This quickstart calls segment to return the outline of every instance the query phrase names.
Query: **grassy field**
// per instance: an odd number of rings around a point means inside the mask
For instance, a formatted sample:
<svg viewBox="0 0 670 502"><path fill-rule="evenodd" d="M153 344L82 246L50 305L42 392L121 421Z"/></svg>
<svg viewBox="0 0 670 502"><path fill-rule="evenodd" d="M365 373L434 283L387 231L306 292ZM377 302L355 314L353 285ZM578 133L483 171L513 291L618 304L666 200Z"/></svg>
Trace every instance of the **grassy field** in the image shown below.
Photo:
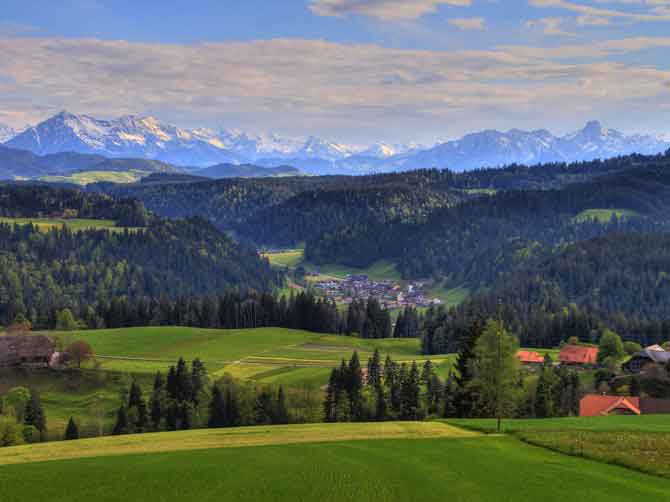
<svg viewBox="0 0 670 502"><path fill-rule="evenodd" d="M385 260L381 260L373 264L369 267L363 268L348 267L336 264L316 265L308 262L304 260L304 248L295 248L297 249L285 250L274 253L262 253L272 265L283 268L295 268L302 265L308 271L319 271L319 275L308 277L311 282L332 279L344 279L347 275L354 274L364 274L369 276L373 280L401 280L400 274L397 270L395 264Z"/></svg>
<svg viewBox="0 0 670 502"><path fill-rule="evenodd" d="M644 415L640 416L610 416L588 417L575 417L544 419L503 419L503 430L508 433L525 432L563 431L606 432L645 432L650 433L657 432L670 433L670 415ZM496 432L496 421L492 419L451 419L446 422L453 425L487 433Z"/></svg>
<svg viewBox="0 0 670 502"><path fill-rule="evenodd" d="M378 423L304 424L276 426L260 426L168 432L128 435L121 438L110 436L82 440L77 442L57 442L28 445L0 449L0 465L93 457L176 451L300 443L402 438L409 439L451 437L477 437L476 433L437 422L384 422Z"/></svg>
<svg viewBox="0 0 670 502"><path fill-rule="evenodd" d="M608 463L624 466L644 472L670 478L670 415L643 415L635 416L576 417L536 420L503 420L503 428L505 432L512 433L528 443L571 455L584 457ZM482 432L492 432L496 430L494 420L478 419L473 420L458 419L446 421L450 424Z"/></svg>
<svg viewBox="0 0 670 502"><path fill-rule="evenodd" d="M604 223L609 222L613 216L620 218L633 218L639 216L638 212L626 209L591 209L583 211L574 217L574 221L580 223L591 220L595 220Z"/></svg>
<svg viewBox="0 0 670 502"><path fill-rule="evenodd" d="M48 231L53 228L60 228L65 226L75 231L80 230L99 229L103 229L115 232L123 232L127 228L115 226L115 222L111 220L81 219L77 218L70 219L48 218L12 218L0 217L0 223L23 225L31 223L36 226L42 231Z"/></svg>
<svg viewBox="0 0 670 502"><path fill-rule="evenodd" d="M98 409L102 410L105 430L111 429L119 403L119 395L122 388L128 385L129 377L117 373L84 371L80 373L70 372L57 372L45 370L33 370L29 371L8 369L0 369L0 396L13 387L21 386L37 389L40 393L47 418L48 433L50 438L61 439L70 415L79 418L84 434L94 434L97 430L98 424L94 417ZM148 387L150 383L150 375L145 378L139 377L140 382Z"/></svg>
<svg viewBox="0 0 670 502"><path fill-rule="evenodd" d="M420 343L418 339L393 339L377 340L321 334L304 331L279 328L265 328L241 330L224 330L178 327L144 327L136 328L93 330L66 333L52 332L47 334L63 338L65 344L76 339L84 339L93 347L102 369L123 372L152 374L159 370L163 371L180 357L190 360L200 357L212 375L219 376L226 372L241 378L251 378L261 382L277 384L291 384L307 382L320 385L327 383L330 370L343 359L349 359L354 350L358 351L363 363L378 348L384 359L388 353L396 361L424 361L427 357L420 354ZM429 356L446 374L453 361L453 356Z"/></svg>
<svg viewBox="0 0 670 502"><path fill-rule="evenodd" d="M564 455L525 444L509 437L462 437L454 430L436 430L432 424L421 424L419 431L410 424L338 424L303 427L256 428L246 431L237 429L123 437L0 449L0 463L31 462L26 464L0 466L0 485L6 498L15 502L40 500L77 502L90 501L144 500L149 493L151 500L197 502L225 500L244 501L404 501L408 500L474 502L560 502L566 501L566 488L572 500L594 502L655 501L667 498L670 481L641 474L618 467ZM185 447L190 450L153 452L155 447L173 450ZM271 440L271 445L233 448L225 446L258 445ZM92 454L113 456L81 458Z"/></svg>
<svg viewBox="0 0 670 502"><path fill-rule="evenodd" d="M109 182L126 184L138 181L150 173L146 171L140 171L132 170L127 172L107 171L86 171L75 173L65 176L46 176L39 178L40 181L66 183L76 184L84 186L90 184L98 182Z"/></svg>

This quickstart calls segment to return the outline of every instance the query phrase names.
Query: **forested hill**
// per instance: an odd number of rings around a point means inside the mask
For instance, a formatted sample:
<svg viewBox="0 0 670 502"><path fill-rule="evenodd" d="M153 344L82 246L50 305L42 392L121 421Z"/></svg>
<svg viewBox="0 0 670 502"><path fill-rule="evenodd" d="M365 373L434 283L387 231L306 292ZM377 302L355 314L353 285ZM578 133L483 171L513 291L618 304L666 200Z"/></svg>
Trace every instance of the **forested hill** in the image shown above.
<svg viewBox="0 0 670 502"><path fill-rule="evenodd" d="M567 186L559 190L545 190L507 191L465 202L454 207L438 209L432 213L425 223L390 225L349 225L307 241L306 257L316 263L340 263L361 267L383 258L395 261L405 277L442 277L457 283L467 283L472 287L488 286L503 273L544 255L546 248L565 243L575 242L615 232L630 231L644 232L665 230L670 222L670 156L650 161L647 165ZM587 211L600 208L600 219L591 219Z"/></svg>
<svg viewBox="0 0 670 502"><path fill-rule="evenodd" d="M424 222L432 212L486 194L512 190L539 190L560 189L571 183L584 182L602 176L659 162L665 157L632 155L603 161L569 164L550 164L530 167L514 165L501 169L484 169L463 173L432 170L421 170L403 173L363 176L334 176L261 179L232 179L213 181L178 179L173 182L166 176L159 182L119 185L104 183L89 185L88 190L105 192L120 197L132 197L140 200L151 210L165 217L201 216L208 219L221 229L232 232L240 239L257 245L286 246L341 229L348 234L353 230L345 227Z"/></svg>
<svg viewBox="0 0 670 502"><path fill-rule="evenodd" d="M630 340L635 340L645 345L665 342L670 333L670 234L623 233L610 235L560 247L533 266L520 267L495 283L492 288L467 300L458 307L435 316L435 321L424 337L424 350L428 353L442 353L454 347L463 329L467 329L474 317L493 317L501 314L507 326L519 336L522 345L538 347L554 347L570 336L576 336L587 342L596 342L603 328L610 328Z"/></svg>
<svg viewBox="0 0 670 502"><path fill-rule="evenodd" d="M69 225L48 229L32 224L18 224L6 219L0 225L0 324L11 322L20 313L32 320L37 327L53 327L56 312L66 307L72 309L77 317L84 318L88 308L95 310L98 305L108 305L117 298L200 296L219 294L232 290L250 290L267 291L279 283L279 277L253 249L234 242L210 223L201 219L169 220L147 215L144 226L124 229L96 228L84 229L96 222L86 223L86 227L75 227L77 220L65 220ZM41 217L54 213L96 219L122 218L131 208L145 209L135 201L115 201L106 196L84 194L80 192L39 187L32 192L27 188L1 187L0 192L0 216Z"/></svg>
<svg viewBox="0 0 670 502"><path fill-rule="evenodd" d="M118 185L102 184L88 187L92 190L104 191L117 196L138 198L152 211L167 217L200 216L207 218L220 228L234 233L239 239L259 245L291 245L343 225L357 222L396 223L423 221L432 210L439 207L450 206L472 196L453 187L453 174L447 171L426 170L398 174L352 177L342 176L218 180L209 182Z"/></svg>

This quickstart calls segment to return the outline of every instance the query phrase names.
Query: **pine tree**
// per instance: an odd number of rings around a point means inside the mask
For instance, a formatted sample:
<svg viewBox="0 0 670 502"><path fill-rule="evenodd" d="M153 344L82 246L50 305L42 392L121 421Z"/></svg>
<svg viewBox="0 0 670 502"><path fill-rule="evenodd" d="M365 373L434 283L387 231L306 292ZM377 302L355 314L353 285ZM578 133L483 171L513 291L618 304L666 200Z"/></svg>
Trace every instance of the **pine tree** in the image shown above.
<svg viewBox="0 0 670 502"><path fill-rule="evenodd" d="M46 418L39 393L35 388L30 388L30 396L26 404L24 415L24 424L32 426L40 433L40 439L45 439L47 427L46 422Z"/></svg>
<svg viewBox="0 0 670 502"><path fill-rule="evenodd" d="M154 381L152 394L149 405L150 409L150 416L153 429L159 431L164 412L164 407L165 395L163 378L161 373L157 372Z"/></svg>
<svg viewBox="0 0 670 502"><path fill-rule="evenodd" d="M472 415L473 409L473 405L477 399L475 391L470 385L470 383L474 377L473 367L476 345L483 332L482 324L478 321L473 322L461 341L456 366L456 382L458 390L455 396L455 404L458 417L468 417Z"/></svg>
<svg viewBox="0 0 670 502"><path fill-rule="evenodd" d="M274 423L279 424L289 424L289 413L283 386L280 385L277 394L277 403L275 416Z"/></svg>
<svg viewBox="0 0 670 502"><path fill-rule="evenodd" d="M196 358L192 363L192 367L191 382L193 403L196 408L200 405L200 397L207 385L208 379L206 368L200 359Z"/></svg>
<svg viewBox="0 0 670 502"><path fill-rule="evenodd" d="M417 364L414 361L409 372L403 372L401 366L401 379L402 383L401 396L401 418L407 420L416 420L420 414L420 383L419 385L420 376Z"/></svg>
<svg viewBox="0 0 670 502"><path fill-rule="evenodd" d="M388 408L384 388L379 382L375 388L376 406L375 413L375 417L377 421L383 421L388 419Z"/></svg>
<svg viewBox="0 0 670 502"><path fill-rule="evenodd" d="M324 410L324 420L327 422L336 422L336 397L338 390L339 376L337 368L333 368L330 375L323 406Z"/></svg>
<svg viewBox="0 0 670 502"><path fill-rule="evenodd" d="M358 353L355 350L348 365L348 381L347 390L351 408L350 411L350 417L352 421L360 421L363 417L363 399L362 395L363 383L363 377Z"/></svg>
<svg viewBox="0 0 670 502"><path fill-rule="evenodd" d="M64 436L64 440L76 440L80 438L80 435L78 427L73 417L70 417L65 432Z"/></svg>
<svg viewBox="0 0 670 502"><path fill-rule="evenodd" d="M428 385L434 372L434 368L432 363L430 360L426 360L422 368L420 380L421 384Z"/></svg>
<svg viewBox="0 0 670 502"><path fill-rule="evenodd" d="M215 384L212 388L210 405L209 406L209 415L208 426L211 428L218 428L226 426L226 421L225 402L223 393L220 387Z"/></svg>
<svg viewBox="0 0 670 502"><path fill-rule="evenodd" d="M375 387L381 383L381 360L379 350L375 349L373 356L368 360L367 371L367 385Z"/></svg>
<svg viewBox="0 0 670 502"><path fill-rule="evenodd" d="M116 422L112 431L112 435L118 435L127 434L129 430L129 426L126 407L123 405L118 409L117 415Z"/></svg>
<svg viewBox="0 0 670 502"><path fill-rule="evenodd" d="M443 417L448 418L454 418L458 416L458 410L456 401L459 390L455 377L450 373L444 386L443 399Z"/></svg>

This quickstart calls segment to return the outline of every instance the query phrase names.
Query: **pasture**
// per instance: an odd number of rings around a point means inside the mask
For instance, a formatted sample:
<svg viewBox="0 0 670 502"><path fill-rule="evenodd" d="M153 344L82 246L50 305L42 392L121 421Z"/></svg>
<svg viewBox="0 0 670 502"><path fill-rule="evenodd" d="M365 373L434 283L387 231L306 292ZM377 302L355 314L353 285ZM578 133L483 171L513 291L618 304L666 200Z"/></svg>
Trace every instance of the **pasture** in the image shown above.
<svg viewBox="0 0 670 502"><path fill-rule="evenodd" d="M453 355L426 356L420 355L420 341L416 339L391 339L377 340L324 334L281 328L265 328L238 330L228 330L179 327L144 327L119 329L89 330L63 333L51 332L47 334L62 338L65 345L72 340L83 339L93 347L101 369L120 372L152 374L159 370L163 371L180 357L190 360L200 357L205 363L210 373L216 377L227 373L240 378L250 378L262 383L285 384L310 383L321 386L327 382L331 368L339 364L342 359L349 359L354 351L358 351L363 364L377 348L384 359L389 354L394 360L402 362L433 360L443 374L447 373L453 361Z"/></svg>
<svg viewBox="0 0 670 502"><path fill-rule="evenodd" d="M584 457L604 462L623 466L651 474L670 477L670 415L643 415L639 416L615 416L577 417L546 419L503 420L503 431L510 433L531 444L551 449L565 454ZM453 419L446 423L482 432L495 432L495 420L487 419Z"/></svg>
<svg viewBox="0 0 670 502"><path fill-rule="evenodd" d="M622 218L626 219L638 217L640 213L627 209L590 209L583 211L574 217L573 222L582 223L593 220L603 223L607 223L614 217L621 219Z"/></svg>
<svg viewBox="0 0 670 502"><path fill-rule="evenodd" d="M30 462L17 465L0 465L0 484L7 499L17 502L39 500L78 502L82 501L142 500L150 493L153 500L172 501L256 500L336 502L354 500L396 501L417 500L427 501L490 502L505 500L517 502L563 502L566 498L566 487L571 487L570 498L577 501L610 502L661 500L667 497L670 481L627 470L619 467L564 455L522 443L511 437L463 437L453 429L443 430L443 434L414 429L414 425L378 424L321 424L301 432L302 426L294 426L293 439L286 436L288 427L253 428L249 431L223 430L164 433L161 438L129 436L0 449L0 463ZM155 452L154 444L174 451ZM392 428L390 440L384 431L386 427ZM362 427L365 431L343 431ZM238 447L247 441L254 446ZM147 441L139 448L136 441ZM259 446L270 439L271 444Z"/></svg>
<svg viewBox="0 0 670 502"><path fill-rule="evenodd" d="M12 225L23 225L32 224L37 227L40 231L47 232L54 228L61 228L64 226L74 231L97 230L103 229L113 232L122 232L127 229L124 227L117 227L113 220L84 219L78 218L67 219L55 218L16 218L0 217L0 223L4 223Z"/></svg>
<svg viewBox="0 0 670 502"><path fill-rule="evenodd" d="M151 173L147 171L130 170L122 172L118 171L84 171L62 176L54 175L42 177L38 179L41 181L56 183L67 183L85 186L97 182L109 182L123 184L127 184L136 182Z"/></svg>

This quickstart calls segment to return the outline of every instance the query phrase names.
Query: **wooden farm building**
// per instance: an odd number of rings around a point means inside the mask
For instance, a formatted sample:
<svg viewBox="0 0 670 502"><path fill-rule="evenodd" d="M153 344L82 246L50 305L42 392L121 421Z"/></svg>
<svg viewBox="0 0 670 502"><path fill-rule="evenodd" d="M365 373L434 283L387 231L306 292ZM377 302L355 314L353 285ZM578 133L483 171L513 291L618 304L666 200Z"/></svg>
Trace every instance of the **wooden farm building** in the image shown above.
<svg viewBox="0 0 670 502"><path fill-rule="evenodd" d="M517 352L517 357L522 364L544 364L544 357L540 353L533 351L527 351L521 350Z"/></svg>
<svg viewBox="0 0 670 502"><path fill-rule="evenodd" d="M665 365L670 363L670 352L666 351L659 347L658 349L653 346L645 349L633 355L630 360L623 364L623 369L630 373L641 373L650 366L659 365Z"/></svg>
<svg viewBox="0 0 670 502"><path fill-rule="evenodd" d="M580 415L585 417L592 416L621 415L669 414L670 414L670 400L664 399L643 398L631 396L612 396L592 394L588 394L581 399L580 404Z"/></svg>
<svg viewBox="0 0 670 502"><path fill-rule="evenodd" d="M566 345L561 350L559 356L559 360L561 364L574 365L588 365L597 363L598 353L599 351L597 347L577 345Z"/></svg>
<svg viewBox="0 0 670 502"><path fill-rule="evenodd" d="M15 336L8 335L4 336L0 336L0 367L14 367L21 366L44 367L48 366L56 349L55 344L52 339L46 336L36 335L19 335Z"/></svg>

